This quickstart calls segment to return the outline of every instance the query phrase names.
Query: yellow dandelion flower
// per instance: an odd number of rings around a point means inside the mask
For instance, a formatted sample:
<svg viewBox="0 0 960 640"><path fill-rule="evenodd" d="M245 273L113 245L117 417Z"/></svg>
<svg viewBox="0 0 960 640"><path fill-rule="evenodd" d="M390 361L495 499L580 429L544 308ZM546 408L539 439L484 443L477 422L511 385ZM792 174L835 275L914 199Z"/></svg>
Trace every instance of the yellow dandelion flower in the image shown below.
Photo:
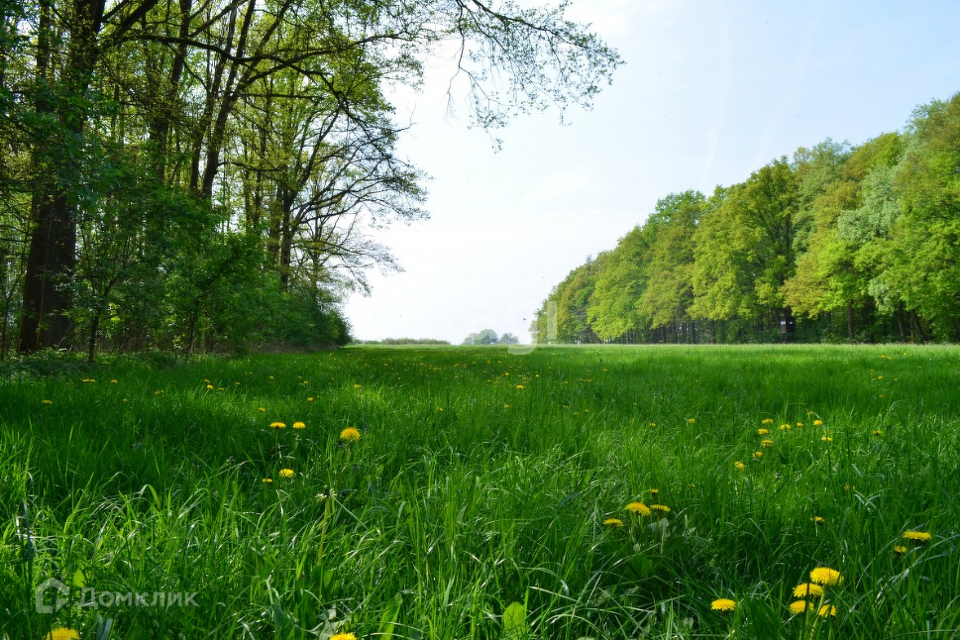
<svg viewBox="0 0 960 640"><path fill-rule="evenodd" d="M525 389L524 388L524 386L520 384L518 384L517 386L516 384L516 389L521 390Z"/></svg>
<svg viewBox="0 0 960 640"><path fill-rule="evenodd" d="M736 469L741 470L745 469L745 464L740 461L736 461L735 464Z"/></svg>
<svg viewBox="0 0 960 640"><path fill-rule="evenodd" d="M295 429L302 429L306 427L305 423L301 421L298 421L293 423L292 427Z"/></svg>
<svg viewBox="0 0 960 640"><path fill-rule="evenodd" d="M206 387L207 390L213 390L214 388L212 384L207 384Z"/></svg>
<svg viewBox="0 0 960 640"><path fill-rule="evenodd" d="M270 423L270 427L274 429L282 429L286 428L286 424L282 422L277 421Z"/></svg>
<svg viewBox="0 0 960 640"><path fill-rule="evenodd" d="M902 538L920 543L922 543L930 540L932 536L930 533L918 531L906 531L902 536Z"/></svg>
<svg viewBox="0 0 960 640"><path fill-rule="evenodd" d="M763 456L763 452L761 451L757 451L752 453L754 459L755 458L760 458Z"/></svg>
<svg viewBox="0 0 960 640"><path fill-rule="evenodd" d="M767 419L762 420L762 424L767 425L773 424L774 422L775 421L771 418L767 418Z"/></svg>
<svg viewBox="0 0 960 640"><path fill-rule="evenodd" d="M288 468L284 468L279 471L280 477L285 478L292 478L295 474L294 470Z"/></svg>
<svg viewBox="0 0 960 640"><path fill-rule="evenodd" d="M687 420L688 424L693 424L695 423L695 419L691 418Z"/></svg>
<svg viewBox="0 0 960 640"><path fill-rule="evenodd" d="M781 425L780 426L780 430L787 430L791 429L791 425L786 423Z"/></svg>
<svg viewBox="0 0 960 640"><path fill-rule="evenodd" d="M603 521L603 525L610 527L618 528L623 526L622 520L615 518L608 518Z"/></svg>
<svg viewBox="0 0 960 640"><path fill-rule="evenodd" d="M257 411L263 413L266 411L264 407L258 407Z"/></svg>
<svg viewBox="0 0 960 640"><path fill-rule="evenodd" d="M329 640L357 640L356 634L350 633L339 633L332 636Z"/></svg>
<svg viewBox="0 0 960 640"><path fill-rule="evenodd" d="M822 596L824 591L822 586L818 584L808 583L802 583L794 588L793 593L794 597L801 598L818 598Z"/></svg>
<svg viewBox="0 0 960 640"><path fill-rule="evenodd" d="M650 516L652 512L646 505L641 502L630 502L624 509L636 515L645 516Z"/></svg>
<svg viewBox="0 0 960 640"><path fill-rule="evenodd" d="M801 422L797 422L796 425L798 428L802 428L804 425L805 424Z"/></svg>
<svg viewBox="0 0 960 640"><path fill-rule="evenodd" d="M807 600L799 600L790 604L789 607L790 612L795 615L803 613L807 610L809 606Z"/></svg>
<svg viewBox="0 0 960 640"><path fill-rule="evenodd" d="M826 604L819 607L818 615L822 617L836 616L836 607L832 605Z"/></svg>
<svg viewBox="0 0 960 640"><path fill-rule="evenodd" d="M47 405L52 405L53 403L53 401L48 399L44 399L43 401L42 399L42 404Z"/></svg>
<svg viewBox="0 0 960 640"><path fill-rule="evenodd" d="M312 397L308 397L307 400L307 402L313 402L314 400L314 398Z"/></svg>
<svg viewBox="0 0 960 640"><path fill-rule="evenodd" d="M736 602L730 599L722 598L711 602L711 609L717 611L724 612L728 612L733 611L736 607Z"/></svg>
<svg viewBox="0 0 960 640"><path fill-rule="evenodd" d="M347 442L357 442L361 436L360 431L353 427L347 427L341 431L340 435L340 439Z"/></svg>
<svg viewBox="0 0 960 640"><path fill-rule="evenodd" d="M272 478L267 477L262 479L262 483L267 484L269 484L273 482Z"/></svg>
<svg viewBox="0 0 960 640"><path fill-rule="evenodd" d="M118 382L119 381L115 379L111 379L110 382L112 384L117 384Z"/></svg>
<svg viewBox="0 0 960 640"><path fill-rule="evenodd" d="M769 434L769 430L765 428L762 428L758 430L758 434L762 436L765 435Z"/></svg>
<svg viewBox="0 0 960 640"><path fill-rule="evenodd" d="M824 518L820 516L813 516L815 517L811 517L811 521L818 525L822 524L824 522Z"/></svg>
<svg viewBox="0 0 960 640"><path fill-rule="evenodd" d="M671 511L671 510L668 506L660 504L653 504L648 507L652 510L658 511L662 513L667 513Z"/></svg>
<svg viewBox="0 0 960 640"><path fill-rule="evenodd" d="M841 575L838 571L825 567L819 567L814 569L810 573L810 578L811 582L821 585L830 586L842 584L843 579Z"/></svg>
<svg viewBox="0 0 960 640"><path fill-rule="evenodd" d="M822 420L816 419L813 423L814 426L822 426L823 424Z"/></svg>
<svg viewBox="0 0 960 640"><path fill-rule="evenodd" d="M659 489L655 488L648 489L651 494L655 496L659 494Z"/></svg>
<svg viewBox="0 0 960 640"><path fill-rule="evenodd" d="M62 627L54 629L44 637L44 640L79 640L81 636L80 636L79 632L73 629L65 628Z"/></svg>
<svg viewBox="0 0 960 640"><path fill-rule="evenodd" d="M766 439L761 442L762 447L767 448L771 448L774 446L774 442L772 440Z"/></svg>
<svg viewBox="0 0 960 640"><path fill-rule="evenodd" d="M883 434L884 433L880 430L873 430L872 433L872 435L877 436L879 436Z"/></svg>
<svg viewBox="0 0 960 640"><path fill-rule="evenodd" d="M894 553L899 556L904 554L907 552L907 548L901 545L897 545L893 547L893 549Z"/></svg>
<svg viewBox="0 0 960 640"><path fill-rule="evenodd" d="M650 422L649 425L651 427L655 427L658 425L654 422Z"/></svg>
<svg viewBox="0 0 960 640"><path fill-rule="evenodd" d="M353 387L356 391L357 390L361 389L362 385L358 384L354 384Z"/></svg>

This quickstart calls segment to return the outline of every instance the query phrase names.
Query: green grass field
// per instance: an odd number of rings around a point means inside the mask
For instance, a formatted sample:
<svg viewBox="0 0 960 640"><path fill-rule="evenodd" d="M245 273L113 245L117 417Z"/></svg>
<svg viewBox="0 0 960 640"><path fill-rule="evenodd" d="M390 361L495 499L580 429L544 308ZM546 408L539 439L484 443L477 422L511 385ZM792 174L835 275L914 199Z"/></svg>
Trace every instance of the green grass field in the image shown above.
<svg viewBox="0 0 960 640"><path fill-rule="evenodd" d="M308 355L265 355L242 359L204 359L162 368L131 360L39 377L21 376L0 383L0 638L40 640L55 627L78 629L82 638L331 638L558 638L952 638L960 635L960 348L887 345L883 347L546 347L520 357L499 348L354 348ZM805 605L792 591L826 566L843 577ZM54 577L70 590L56 613L38 613L35 589ZM360 432L359 441L340 440L348 426ZM930 534L929 540L903 538L908 531Z"/></svg>

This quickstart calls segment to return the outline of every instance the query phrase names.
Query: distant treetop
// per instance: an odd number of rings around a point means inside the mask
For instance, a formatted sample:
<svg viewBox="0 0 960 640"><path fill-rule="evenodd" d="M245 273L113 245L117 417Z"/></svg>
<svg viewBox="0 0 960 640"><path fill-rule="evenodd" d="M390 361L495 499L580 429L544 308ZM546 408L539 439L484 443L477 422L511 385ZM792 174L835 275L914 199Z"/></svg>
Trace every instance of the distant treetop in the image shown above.
<svg viewBox="0 0 960 640"><path fill-rule="evenodd" d="M519 344L519 339L510 333L506 333L499 337L496 332L491 329L483 329L482 331L468 335L462 345L482 345L505 344Z"/></svg>

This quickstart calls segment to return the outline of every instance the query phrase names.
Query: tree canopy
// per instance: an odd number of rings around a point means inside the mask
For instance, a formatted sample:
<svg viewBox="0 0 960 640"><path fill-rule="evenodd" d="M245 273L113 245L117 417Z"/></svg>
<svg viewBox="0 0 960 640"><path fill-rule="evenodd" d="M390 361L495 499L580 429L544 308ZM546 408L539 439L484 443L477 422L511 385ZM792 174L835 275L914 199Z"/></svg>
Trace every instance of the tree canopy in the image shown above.
<svg viewBox="0 0 960 640"><path fill-rule="evenodd" d="M615 248L578 267L554 289L537 312L534 333L546 336L547 304L557 304L557 341L684 342L806 340L960 340L960 94L917 108L904 131L882 134L857 146L827 140L761 167L743 182L716 189L709 198L691 191L662 198L644 224L626 234Z"/></svg>
<svg viewBox="0 0 960 640"><path fill-rule="evenodd" d="M344 290L368 288L364 273L371 267L398 268L388 249L363 236L364 225L425 218L423 174L394 151L402 129L384 92L389 84L421 85L424 66L434 55L456 53L457 75L451 82L469 92L472 123L493 131L521 112L589 105L621 60L586 27L566 19L567 1L552 7L472 0L411 1L221 0L0 0L0 304L4 305L0 355L15 342L23 352L52 347L86 347L92 360L97 347L208 349L261 342L340 343L348 332L336 303Z"/></svg>

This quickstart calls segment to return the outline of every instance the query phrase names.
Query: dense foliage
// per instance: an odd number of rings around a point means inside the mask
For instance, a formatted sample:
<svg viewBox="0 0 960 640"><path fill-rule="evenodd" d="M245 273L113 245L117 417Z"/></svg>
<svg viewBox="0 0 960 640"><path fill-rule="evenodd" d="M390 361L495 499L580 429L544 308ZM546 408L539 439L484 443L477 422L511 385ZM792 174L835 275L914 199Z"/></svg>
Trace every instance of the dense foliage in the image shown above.
<svg viewBox="0 0 960 640"><path fill-rule="evenodd" d="M710 198L693 191L664 197L643 225L632 230L612 249L576 268L551 293L538 312L531 331L545 342L768 342L782 339L808 341L960 341L960 96L918 107L904 131L884 134L855 147L829 140L762 167L742 183L717 188Z"/></svg>
<svg viewBox="0 0 960 640"><path fill-rule="evenodd" d="M345 289L365 289L364 271L370 267L396 268L388 250L363 236L365 226L423 217L422 173L394 152L400 130L384 91L390 83L420 84L423 63L434 53L460 53L460 81L472 98L474 123L489 129L504 125L514 112L590 102L619 62L617 55L583 27L564 19L565 6L521 8L510 2L388 0L384 2L271 0L0 0L0 357L13 347L28 352L51 347L85 349L92 361L97 349L238 349L254 344L335 345L347 340L347 327L336 305Z"/></svg>

